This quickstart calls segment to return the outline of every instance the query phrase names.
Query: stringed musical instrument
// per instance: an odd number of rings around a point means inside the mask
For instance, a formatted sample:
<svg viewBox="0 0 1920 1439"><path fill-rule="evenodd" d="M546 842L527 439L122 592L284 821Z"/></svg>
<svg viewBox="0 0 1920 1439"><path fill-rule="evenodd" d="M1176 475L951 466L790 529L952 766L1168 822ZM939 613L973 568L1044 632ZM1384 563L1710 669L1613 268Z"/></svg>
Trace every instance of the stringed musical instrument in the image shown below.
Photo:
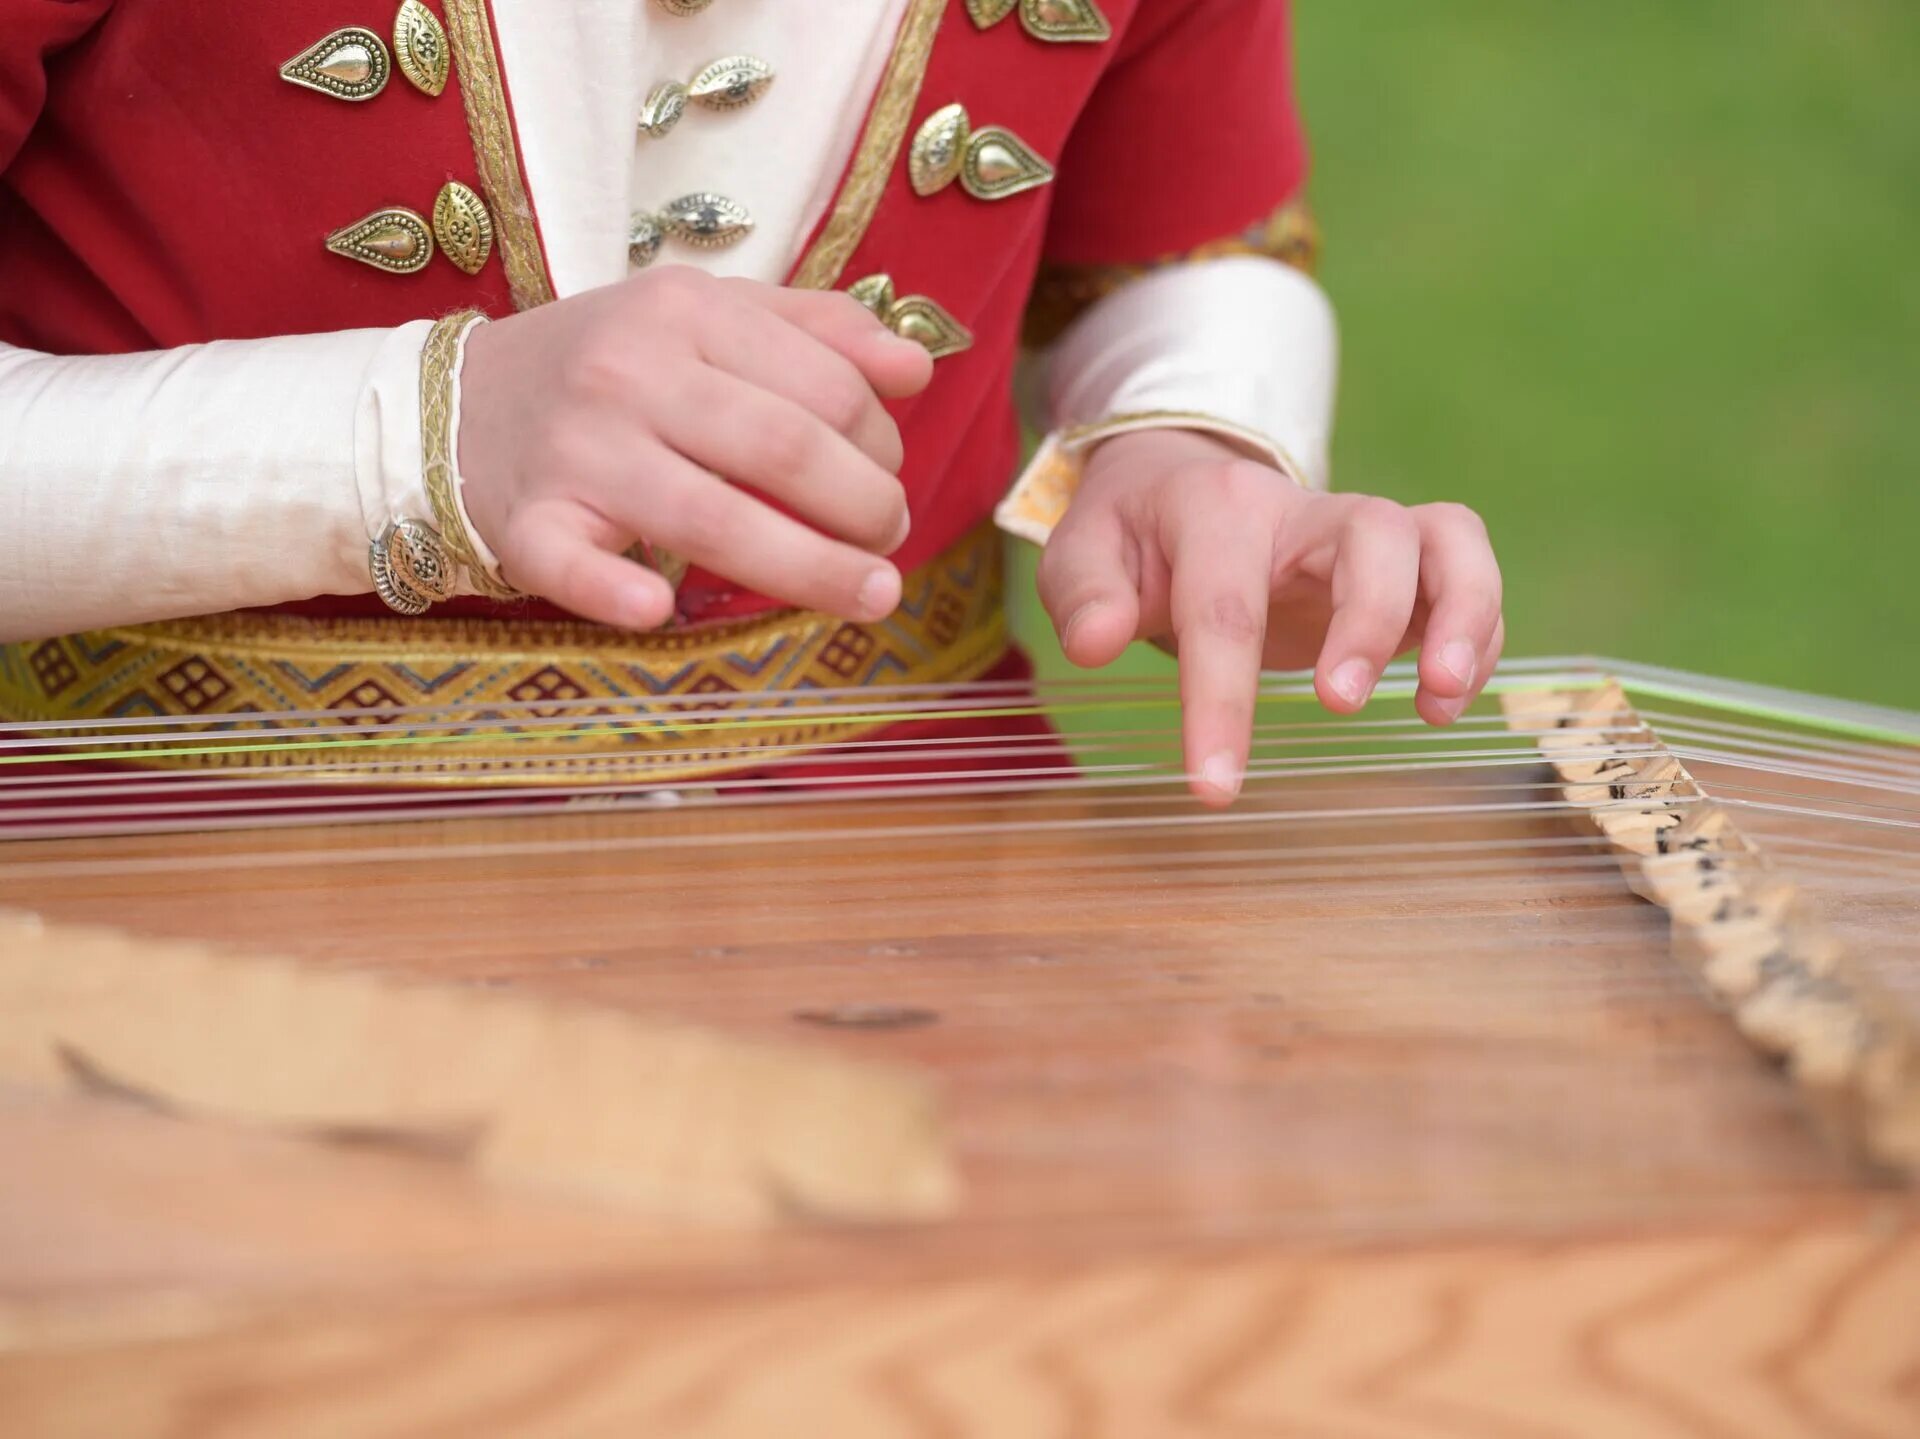
<svg viewBox="0 0 1920 1439"><path fill-rule="evenodd" d="M0 987L0 1430L9 1434L819 1435L1914 1436L1920 1417L1920 717L1609 662L1510 662L1486 699L1445 732L1418 723L1399 667L1363 717L1328 719L1295 677L1268 681L1244 798L1224 812L1200 808L1180 782L1177 697L1159 680L935 686L379 713L13 725L1 745ZM900 737L903 720L1044 717L1067 736L1076 770L1044 734ZM537 775L469 763L478 731L546 747ZM282 750L267 767L223 764L242 748Z"/></svg>

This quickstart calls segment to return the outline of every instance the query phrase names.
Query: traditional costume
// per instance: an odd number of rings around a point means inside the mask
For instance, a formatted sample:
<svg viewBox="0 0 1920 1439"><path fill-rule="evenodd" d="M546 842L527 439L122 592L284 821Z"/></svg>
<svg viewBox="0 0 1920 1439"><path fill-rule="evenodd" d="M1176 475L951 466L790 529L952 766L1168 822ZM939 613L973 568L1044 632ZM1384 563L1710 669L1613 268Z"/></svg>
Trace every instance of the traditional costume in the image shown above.
<svg viewBox="0 0 1920 1439"><path fill-rule="evenodd" d="M1332 312L1315 284L1284 0L347 0L184 6L136 0L0 0L0 640L0 717L49 720L109 716L313 716L433 705L499 722L535 705L758 690L784 697L794 724L758 732L768 749L788 754L811 738L798 691L977 679L1009 663L995 506L1006 529L1041 541L1071 495L1077 455L1097 439L1143 425L1204 429L1313 483L1324 482L1335 364ZM939 359L930 388L892 408L904 435L912 525L900 611L872 625L798 612L641 549L679 581L679 618L658 634L612 632L510 592L462 507L458 446L462 344L473 325L669 263L804 287L846 289ZM540 764L547 748L644 758L649 734L626 728L465 747L460 764L505 775ZM1046 442L1010 494L1021 442L1013 395L1024 339L1020 389ZM690 770L682 744L660 751L668 770Z"/></svg>

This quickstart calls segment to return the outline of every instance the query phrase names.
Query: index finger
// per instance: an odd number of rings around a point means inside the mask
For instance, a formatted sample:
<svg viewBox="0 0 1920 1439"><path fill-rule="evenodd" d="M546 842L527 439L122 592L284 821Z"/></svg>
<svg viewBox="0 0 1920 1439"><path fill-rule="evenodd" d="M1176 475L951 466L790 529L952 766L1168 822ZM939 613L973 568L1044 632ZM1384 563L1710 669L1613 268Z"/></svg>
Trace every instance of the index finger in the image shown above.
<svg viewBox="0 0 1920 1439"><path fill-rule="evenodd" d="M743 280L728 280L727 286L750 287L749 298L852 361L880 397L887 399L907 398L922 391L932 379L934 361L929 352L916 341L898 335L857 299L843 292L796 289Z"/></svg>
<svg viewBox="0 0 1920 1439"><path fill-rule="evenodd" d="M1210 803L1223 806L1239 794L1247 767L1271 594L1272 532L1225 508L1216 508L1207 519L1192 522L1178 535L1172 558L1170 608L1178 655L1186 770L1195 795Z"/></svg>

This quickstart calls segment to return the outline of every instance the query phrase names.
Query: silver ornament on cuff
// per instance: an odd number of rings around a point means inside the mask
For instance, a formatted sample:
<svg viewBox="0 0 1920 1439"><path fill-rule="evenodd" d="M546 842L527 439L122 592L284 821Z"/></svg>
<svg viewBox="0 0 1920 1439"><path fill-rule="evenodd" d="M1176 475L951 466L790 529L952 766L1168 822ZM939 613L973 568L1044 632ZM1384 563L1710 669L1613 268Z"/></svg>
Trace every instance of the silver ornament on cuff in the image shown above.
<svg viewBox="0 0 1920 1439"><path fill-rule="evenodd" d="M404 615L415 616L425 613L433 603L452 598L455 586L453 559L440 535L422 521L407 519L390 522L370 545L370 570L376 594L389 608Z"/></svg>

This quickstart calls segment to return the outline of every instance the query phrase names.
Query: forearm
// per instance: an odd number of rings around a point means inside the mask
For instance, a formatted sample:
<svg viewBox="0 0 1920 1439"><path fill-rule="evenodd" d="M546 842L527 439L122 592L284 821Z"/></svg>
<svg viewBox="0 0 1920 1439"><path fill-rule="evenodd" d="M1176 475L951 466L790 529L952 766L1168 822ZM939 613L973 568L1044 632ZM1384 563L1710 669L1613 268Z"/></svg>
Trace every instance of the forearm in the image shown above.
<svg viewBox="0 0 1920 1439"><path fill-rule="evenodd" d="M230 342L126 356L56 357L0 346L0 641L368 590L368 541L390 520L421 509L420 354L429 322L394 329Z"/></svg>

